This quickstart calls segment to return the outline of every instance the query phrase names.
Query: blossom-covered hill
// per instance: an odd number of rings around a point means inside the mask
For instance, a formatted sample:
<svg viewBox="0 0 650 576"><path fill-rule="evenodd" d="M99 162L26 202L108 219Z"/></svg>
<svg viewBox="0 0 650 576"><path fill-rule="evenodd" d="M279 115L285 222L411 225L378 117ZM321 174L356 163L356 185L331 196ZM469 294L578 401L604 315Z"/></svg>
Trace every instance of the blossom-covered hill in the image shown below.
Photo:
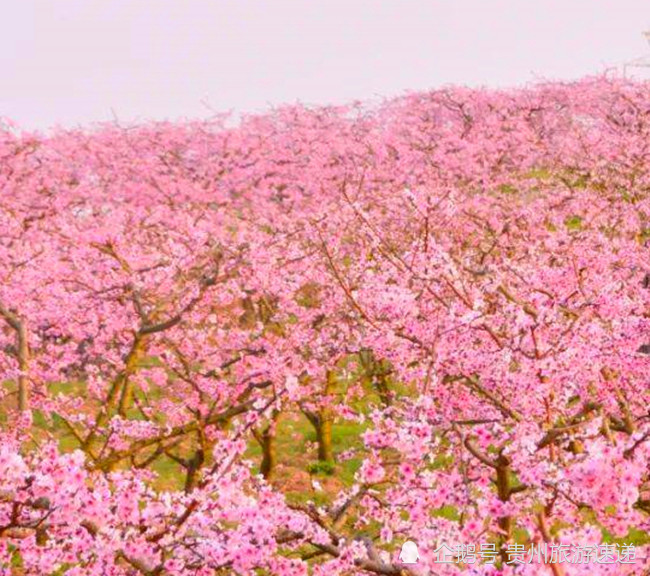
<svg viewBox="0 0 650 576"><path fill-rule="evenodd" d="M650 249L650 84L598 78L504 91L452 88L396 98L374 107L283 108L230 125L225 122L155 123L31 134L5 123L0 136L0 574L95 576L323 575L640 575L646 573L650 506ZM307 490L277 479L281 467L303 465L305 455L291 446L309 429L314 446ZM418 543L418 563L403 564L399 548L407 539ZM440 546L451 550L442 563ZM349 431L337 445L337 431Z"/></svg>

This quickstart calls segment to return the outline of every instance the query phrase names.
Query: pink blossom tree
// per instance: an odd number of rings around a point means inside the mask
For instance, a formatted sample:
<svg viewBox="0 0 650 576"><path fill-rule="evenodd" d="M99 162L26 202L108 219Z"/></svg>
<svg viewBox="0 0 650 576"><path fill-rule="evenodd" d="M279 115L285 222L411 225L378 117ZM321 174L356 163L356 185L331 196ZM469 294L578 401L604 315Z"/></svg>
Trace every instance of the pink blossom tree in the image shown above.
<svg viewBox="0 0 650 576"><path fill-rule="evenodd" d="M648 401L650 270L648 263L650 93L648 85L600 78L568 84L552 83L515 91L451 89L400 97L376 107L284 108L228 127L220 121L63 131L44 136L5 127L0 133L0 370L2 374L0 465L0 572L6 574L133 575L302 574L640 574L647 570L649 418ZM365 423L355 476L322 503L291 499L274 480L280 422L286 415L304 414L314 429L320 460L336 466L341 455L332 442L332 427L345 420ZM632 563L581 562L513 563L510 553L517 546L526 554L539 544L586 548L614 542L638 545ZM440 545L489 545L495 555L440 564L435 554ZM399 562L399 546L408 539L418 542L421 558L414 568ZM156 471L161 458L174 465L175 489L161 489ZM252 463L246 451L259 443L260 461Z"/></svg>

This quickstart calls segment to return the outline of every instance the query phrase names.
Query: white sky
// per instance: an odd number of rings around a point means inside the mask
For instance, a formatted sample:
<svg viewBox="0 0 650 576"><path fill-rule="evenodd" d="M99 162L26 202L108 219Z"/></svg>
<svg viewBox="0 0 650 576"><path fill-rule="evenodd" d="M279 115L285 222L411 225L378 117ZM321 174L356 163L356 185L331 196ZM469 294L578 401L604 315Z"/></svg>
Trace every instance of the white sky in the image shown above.
<svg viewBox="0 0 650 576"><path fill-rule="evenodd" d="M209 116L212 111L258 111L283 102L330 103L392 95L454 83L503 86L521 84L538 78L565 79L601 72L606 68L650 52L640 33L650 27L650 0L0 0L0 116L11 118L26 128L46 128L58 124L68 126L113 119L113 111L121 121Z"/></svg>

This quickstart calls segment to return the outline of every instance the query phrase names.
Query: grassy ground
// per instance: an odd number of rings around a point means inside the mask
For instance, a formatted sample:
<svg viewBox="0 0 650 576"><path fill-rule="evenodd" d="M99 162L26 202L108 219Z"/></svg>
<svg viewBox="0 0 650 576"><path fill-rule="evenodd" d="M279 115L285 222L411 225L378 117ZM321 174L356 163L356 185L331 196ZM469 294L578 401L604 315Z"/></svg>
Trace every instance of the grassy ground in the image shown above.
<svg viewBox="0 0 650 576"><path fill-rule="evenodd" d="M301 412L282 414L278 423L277 436L277 466L271 482L286 494L289 499L298 502L312 500L317 503L323 503L336 494L341 488L352 485L355 474L361 463L363 445L361 436L367 425L349 421L335 421L332 432L332 441L336 463L333 471L329 474L323 471L313 470L313 464L317 462L316 434L313 427ZM40 411L34 410L34 438L41 441L49 437L56 438L62 451L71 451L79 448L79 442L69 431L61 420L55 416L49 420ZM178 464L168 457L162 455L150 466L158 475L156 487L163 490L173 490L182 488L184 479ZM49 385L50 396L61 394L85 397L85 385L78 382L63 382ZM251 436L245 456L251 462L253 472L258 474L262 456L260 445ZM0 424L6 420L6 412L0 405ZM355 453L349 458L340 458L340 454L351 451ZM378 400L369 396L366 408ZM15 386L11 383L5 383L5 387L12 392ZM316 481L323 489L315 489L312 480ZM88 411L91 415L94 411L89 405ZM10 403L14 399L10 396L6 401ZM136 419L139 414L132 414Z"/></svg>
<svg viewBox="0 0 650 576"><path fill-rule="evenodd" d="M332 443L334 448L336 464L332 474L310 472L310 466L317 461L316 438L313 427L302 414L286 414L280 419L277 432L277 465L271 481L274 486L286 494L290 501L301 502L312 500L317 504L325 503L342 488L353 484L355 474L361 463L360 453L344 461L337 458L341 453L362 448L361 434L365 429L365 425L348 422L337 423L333 427ZM170 490L182 488L183 479L177 464L172 460L164 456L155 461L152 467L159 475L157 488ZM251 437L244 457L252 462L253 473L258 473L263 453L258 443ZM315 489L312 480L320 484L322 490Z"/></svg>
<svg viewBox="0 0 650 576"><path fill-rule="evenodd" d="M359 452L362 448L361 434L365 429L365 425L348 422L335 423L331 432L336 464L332 474L314 471L312 466L317 460L316 437L313 427L302 414L288 414L281 419L278 427L277 438L278 463L272 483L286 494L289 500L297 502L312 500L317 504L324 503L330 497L334 495L343 487L352 485L355 474L361 463L361 458ZM258 470L261 459L261 450L258 443L250 443L246 456L255 462L255 470ZM343 460L339 458L340 454L354 449L358 453L351 458ZM312 480L315 480L322 490L313 488Z"/></svg>
<svg viewBox="0 0 650 576"><path fill-rule="evenodd" d="M341 490L351 486L363 458L363 448L362 435L368 425L344 420L335 420L332 431L332 441L335 459L334 469L330 472L314 470L314 465L317 461L316 433L313 427L301 412L294 412L281 415L277 427L277 466L270 481L292 503L305 503L310 501L319 506L330 504ZM61 449L65 451L73 450L79 447L78 441L68 432L62 422L55 418L50 422L36 410L34 415L35 435L43 438L50 435L58 439ZM182 490L184 479L178 464L166 456L162 456L153 463L152 468L158 475L156 487L162 490ZM625 537L617 538L601 526L604 542L641 545L650 542L650 534L632 527ZM258 473L263 453L259 445L251 436L245 456L250 462L254 473ZM84 385L80 383L63 383L53 385L49 392L54 395L60 393L85 395ZM367 412L379 403L379 398L369 389L368 394L355 408ZM447 506L431 512L434 515L458 521L458 512L453 506ZM524 532L515 536L521 542L527 541L528 535ZM4 420L6 412L0 407L0 420ZM408 394L408 390L402 388L401 393ZM590 522L599 524L593 517ZM14 387L10 384L5 384L10 389ZM345 452L348 456L343 458Z"/></svg>

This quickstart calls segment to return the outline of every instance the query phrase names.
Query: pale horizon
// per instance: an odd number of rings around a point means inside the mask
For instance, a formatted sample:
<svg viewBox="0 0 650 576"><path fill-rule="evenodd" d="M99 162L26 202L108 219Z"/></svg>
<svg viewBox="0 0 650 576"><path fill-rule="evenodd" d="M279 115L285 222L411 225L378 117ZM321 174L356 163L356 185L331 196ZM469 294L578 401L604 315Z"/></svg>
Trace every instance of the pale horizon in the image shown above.
<svg viewBox="0 0 650 576"><path fill-rule="evenodd" d="M452 84L507 87L543 80L567 80L598 74L650 53L641 32L650 27L650 4L641 0L598 1L588 0L523 2L515 0L460 0L453 3L406 1L300 2L274 0L261 4L252 0L235 2L191 0L171 1L24 0L9 7L0 26L0 42L3 79L0 89L0 116L16 122L21 128L44 130L58 125L69 127L117 119L122 122L208 117L218 112L259 112L283 103L326 104L375 99Z"/></svg>

